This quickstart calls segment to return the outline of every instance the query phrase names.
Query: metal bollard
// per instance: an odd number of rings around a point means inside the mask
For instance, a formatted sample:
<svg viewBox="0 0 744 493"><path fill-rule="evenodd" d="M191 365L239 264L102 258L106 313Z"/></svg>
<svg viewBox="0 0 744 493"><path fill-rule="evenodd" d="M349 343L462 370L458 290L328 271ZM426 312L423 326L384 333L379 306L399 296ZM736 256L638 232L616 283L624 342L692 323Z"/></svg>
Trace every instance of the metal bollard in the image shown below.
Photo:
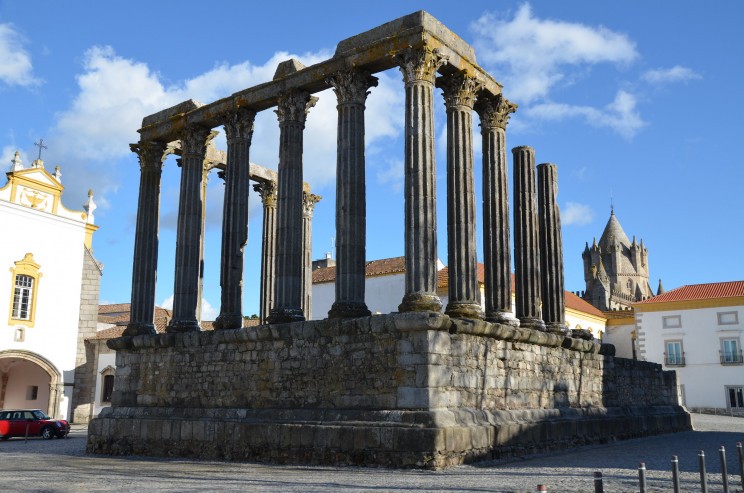
<svg viewBox="0 0 744 493"><path fill-rule="evenodd" d="M737 447L739 467L740 473L740 479L743 492L744 490L744 456L742 448L742 443L737 441L736 447Z"/></svg>
<svg viewBox="0 0 744 493"><path fill-rule="evenodd" d="M728 480L727 466L725 452L725 448L722 444L719 449L721 463L721 467L723 488L723 493L729 493Z"/></svg>
<svg viewBox="0 0 744 493"><path fill-rule="evenodd" d="M598 471L594 471L594 492L597 493L604 493L602 472Z"/></svg>
<svg viewBox="0 0 744 493"><path fill-rule="evenodd" d="M539 484L536 489L535 491L538 493L543 493L543 492L547 493L547 487L548 486Z"/></svg>
<svg viewBox="0 0 744 493"><path fill-rule="evenodd" d="M708 493L707 475L705 459L705 455L703 450L701 450L698 455L699 459L700 471L700 475L701 493Z"/></svg>
<svg viewBox="0 0 744 493"><path fill-rule="evenodd" d="M638 469L639 477L639 489L640 493L647 493L646 484L646 470L645 463L641 462L639 465Z"/></svg>
<svg viewBox="0 0 744 493"><path fill-rule="evenodd" d="M676 456L672 456L672 469L673 489L674 493L680 493L679 467L678 456L674 455Z"/></svg>

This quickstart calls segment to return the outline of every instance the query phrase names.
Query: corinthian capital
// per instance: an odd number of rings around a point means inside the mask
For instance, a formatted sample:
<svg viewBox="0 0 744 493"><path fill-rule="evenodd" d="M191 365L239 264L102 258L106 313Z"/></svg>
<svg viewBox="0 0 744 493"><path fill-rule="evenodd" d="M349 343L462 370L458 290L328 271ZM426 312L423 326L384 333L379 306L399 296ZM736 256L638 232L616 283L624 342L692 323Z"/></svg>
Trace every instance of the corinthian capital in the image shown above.
<svg viewBox="0 0 744 493"><path fill-rule="evenodd" d="M147 141L133 144L130 144L130 149L138 155L141 171L150 170L161 170L163 162L169 154L173 153L173 148L164 143L155 141Z"/></svg>
<svg viewBox="0 0 744 493"><path fill-rule="evenodd" d="M506 99L501 95L494 96L489 94L488 96L479 97L475 105L475 109L478 113L480 118L482 128L497 128L505 129L511 114L515 112L518 106L517 104L513 103Z"/></svg>
<svg viewBox="0 0 744 493"><path fill-rule="evenodd" d="M263 181L253 185L254 191L258 192L261 197L264 207L276 207L277 203L277 183L272 181Z"/></svg>
<svg viewBox="0 0 744 493"><path fill-rule="evenodd" d="M462 106L472 109L475 102L477 92L482 88L482 84L474 78L467 75L463 72L459 72L439 78L436 82L438 87L442 88L446 107L450 108Z"/></svg>
<svg viewBox="0 0 744 493"><path fill-rule="evenodd" d="M305 91L299 90L290 90L279 97L277 109L275 111L278 117L280 123L291 121L298 122L304 125L308 111L317 103L318 98L312 96Z"/></svg>
<svg viewBox="0 0 744 493"><path fill-rule="evenodd" d="M395 59L401 70L405 84L408 85L416 81L425 81L433 84L435 80L437 70L449 59L437 49L431 49L427 47L410 49L395 55Z"/></svg>
<svg viewBox="0 0 744 493"><path fill-rule="evenodd" d="M192 124L185 127L182 137L181 142L182 153L183 157L192 156L202 158L206 156L207 147L209 143L217 134L217 132L212 132L210 128Z"/></svg>
<svg viewBox="0 0 744 493"><path fill-rule="evenodd" d="M303 192L303 213L305 217L312 217L315 205L318 202L322 199L322 197L308 192Z"/></svg>
<svg viewBox="0 0 744 493"><path fill-rule="evenodd" d="M224 125L227 140L246 140L250 143L252 137L256 112L246 108L238 108L228 113Z"/></svg>
<svg viewBox="0 0 744 493"><path fill-rule="evenodd" d="M367 89L378 85L378 78L371 75L369 72L353 69L340 72L326 79L327 83L333 86L335 92L337 97L338 104L352 103L363 104L370 93Z"/></svg>

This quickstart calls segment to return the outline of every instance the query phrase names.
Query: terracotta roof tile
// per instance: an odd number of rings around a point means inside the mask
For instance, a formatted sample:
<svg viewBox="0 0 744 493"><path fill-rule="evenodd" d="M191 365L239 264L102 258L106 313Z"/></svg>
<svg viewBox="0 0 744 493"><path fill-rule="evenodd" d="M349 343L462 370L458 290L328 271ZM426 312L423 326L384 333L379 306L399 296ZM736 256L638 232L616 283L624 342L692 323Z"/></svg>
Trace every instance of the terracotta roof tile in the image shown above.
<svg viewBox="0 0 744 493"><path fill-rule="evenodd" d="M400 273L405 272L405 257L394 257L390 258L370 261L366 262L365 271L366 277L372 277ZM317 283L334 282L336 277L336 266L331 267L325 267L314 270L312 274L312 283Z"/></svg>
<svg viewBox="0 0 744 493"><path fill-rule="evenodd" d="M607 318L603 312L584 300L573 293L569 291L565 291L565 301L566 307L602 318Z"/></svg>
<svg viewBox="0 0 744 493"><path fill-rule="evenodd" d="M658 303L681 301L737 297L744 296L744 281L731 281L729 282L724 282L690 285L686 285L666 292L635 304L637 305L644 305Z"/></svg>

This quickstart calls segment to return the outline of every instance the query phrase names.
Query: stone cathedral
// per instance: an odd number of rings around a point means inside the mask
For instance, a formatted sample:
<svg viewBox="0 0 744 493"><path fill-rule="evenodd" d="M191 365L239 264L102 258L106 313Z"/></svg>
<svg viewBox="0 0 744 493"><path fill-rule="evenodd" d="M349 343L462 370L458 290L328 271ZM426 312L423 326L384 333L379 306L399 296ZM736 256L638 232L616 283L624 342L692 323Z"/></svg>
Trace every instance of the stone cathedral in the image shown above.
<svg viewBox="0 0 744 493"><path fill-rule="evenodd" d="M605 311L630 309L632 304L654 296L649 281L648 250L641 238L639 243L634 235L632 240L629 240L612 208L610 217L598 243L595 238L591 246L587 243L582 254L586 287L583 298L597 308ZM660 280L657 294L664 292Z"/></svg>
<svg viewBox="0 0 744 493"><path fill-rule="evenodd" d="M556 164L536 162L536 149L522 145L512 148L514 204L508 202L506 126L517 105L504 97L502 84L476 64L475 50L427 12L418 11L339 42L332 58L307 67L295 60L280 63L273 79L206 104L189 101L144 118L139 143L132 148L140 158L140 190L133 264L131 317L124 335L106 344L117 351L116 381L111 404L89 426L87 450L92 453L198 457L225 460L431 468L630 437L690 429L690 417L677 401L676 374L652 363L615 358L613 346L571 332L566 328L562 245ZM366 225L365 100L378 83L374 73L392 69L401 71L400 91L405 94L404 197L405 290L396 312L372 315L365 301ZM335 299L325 320L308 320L310 264L306 245L310 239L308 197L303 181L303 149L315 143L303 141L303 129L320 92L333 87L337 104L336 222L337 254ZM153 329L160 178L165 155L178 146L181 153L181 181L176 252L173 318L164 334ZM262 325L242 328L243 246L247 240L247 198L250 180L269 181L276 195L264 203L262 270ZM216 126L226 129L225 189L221 258L208 260L201 255L204 165L209 162L209 142ZM276 177L252 171L249 157L255 114L266 110L277 113L279 160ZM221 269L221 310L213 331L200 331L198 307L201 263L219 260ZM446 218L437 219L434 107L437 87L442 89L446 111ZM439 253L448 252L448 298L444 310L437 290ZM481 309L475 227L483 228L485 309ZM514 217L515 313L511 313L509 210ZM474 162L474 112L479 114L482 161ZM447 244L437 249L438 223L447 229ZM476 225L476 206L483 205L483 224ZM481 173L482 189L475 190L475 172Z"/></svg>

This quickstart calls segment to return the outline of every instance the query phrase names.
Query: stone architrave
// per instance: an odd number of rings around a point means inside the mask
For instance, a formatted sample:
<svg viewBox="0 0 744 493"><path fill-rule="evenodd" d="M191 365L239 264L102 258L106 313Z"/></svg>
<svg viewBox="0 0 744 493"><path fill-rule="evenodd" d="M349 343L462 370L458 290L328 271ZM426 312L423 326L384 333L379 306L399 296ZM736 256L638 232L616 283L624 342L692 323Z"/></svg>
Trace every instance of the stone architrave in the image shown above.
<svg viewBox="0 0 744 493"><path fill-rule="evenodd" d="M130 336L156 333L153 319L154 315L157 271L160 192L161 173L164 160L172 151L165 142L141 142L130 147L137 154L140 162L140 180L135 239L130 312L130 320L123 335Z"/></svg>
<svg viewBox="0 0 744 493"><path fill-rule="evenodd" d="M303 192L303 225L302 246L303 258L302 281L302 292L301 296L302 302L302 309L305 320L310 320L312 316L312 221L315 204L320 201L323 197L307 192Z"/></svg>
<svg viewBox="0 0 744 493"><path fill-rule="evenodd" d="M274 304L267 321L271 324L304 320L302 305L303 278L302 271L304 266L302 246L303 224L303 171L302 166L303 134L307 113L317 103L317 98L304 91L293 90L285 93L279 98L276 112L278 117L280 129L280 140L278 180L276 279Z"/></svg>
<svg viewBox="0 0 744 493"><path fill-rule="evenodd" d="M221 311L214 324L215 329L235 329L243 326L242 304L243 288L243 251L248 238L250 162L249 155L255 117L255 111L244 108L238 108L228 116L225 126L228 150L227 155L227 165L225 171L225 192L223 210L221 280Z"/></svg>
<svg viewBox="0 0 744 493"><path fill-rule="evenodd" d="M437 70L447 61L447 57L441 54L439 50L424 47L407 50L395 56L403 76L405 87L405 138L404 175L405 255L406 268L405 277L405 293L399 308L400 312L417 311L440 311L442 306L437 290L436 168L435 164L434 139L433 90Z"/></svg>
<svg viewBox="0 0 744 493"><path fill-rule="evenodd" d="M561 334L567 332L565 320L565 301L562 238L559 206L557 202L558 183L556 165L549 163L544 163L537 166L538 176L538 209L540 248L542 300L542 316L547 331Z"/></svg>
<svg viewBox="0 0 744 493"><path fill-rule="evenodd" d="M507 161L505 137L505 130L511 113L516 111L517 105L510 102L501 96L479 96L474 108L479 113L482 141L483 229L484 252L484 279L485 313L487 321L515 326L519 326L519 321L512 313L510 236Z"/></svg>
<svg viewBox="0 0 744 493"><path fill-rule="evenodd" d="M444 312L449 316L476 319L483 319L484 315L481 307L477 271L475 194L472 119L473 106L480 85L475 79L459 72L437 80L437 85L443 89L447 116L447 221L448 243L448 303Z"/></svg>
<svg viewBox="0 0 744 493"><path fill-rule="evenodd" d="M534 149L527 146L521 146L513 149L514 181L514 225L516 313L522 327L544 330L545 326L540 316L541 296L539 239L537 217Z"/></svg>
<svg viewBox="0 0 744 493"><path fill-rule="evenodd" d="M339 73L328 79L336 94L338 103L336 205L336 248L337 256L335 290L335 300L328 314L329 318L348 318L372 315L365 302L366 228L365 128L364 111L369 88L378 85L378 79L363 71L350 70Z"/></svg>
<svg viewBox="0 0 744 493"><path fill-rule="evenodd" d="M275 287L276 226L277 192L277 183L273 181L264 181L254 185L254 191L258 192L261 197L263 206L262 241L261 256L260 304L260 324L266 323L273 303Z"/></svg>
<svg viewBox="0 0 744 493"><path fill-rule="evenodd" d="M203 198L204 164L208 143L214 135L209 128L193 125L185 128L182 140L181 175L177 233L173 311L173 317L166 330L168 332L200 331L198 310L200 302L199 286L201 274L201 250L203 215Z"/></svg>

